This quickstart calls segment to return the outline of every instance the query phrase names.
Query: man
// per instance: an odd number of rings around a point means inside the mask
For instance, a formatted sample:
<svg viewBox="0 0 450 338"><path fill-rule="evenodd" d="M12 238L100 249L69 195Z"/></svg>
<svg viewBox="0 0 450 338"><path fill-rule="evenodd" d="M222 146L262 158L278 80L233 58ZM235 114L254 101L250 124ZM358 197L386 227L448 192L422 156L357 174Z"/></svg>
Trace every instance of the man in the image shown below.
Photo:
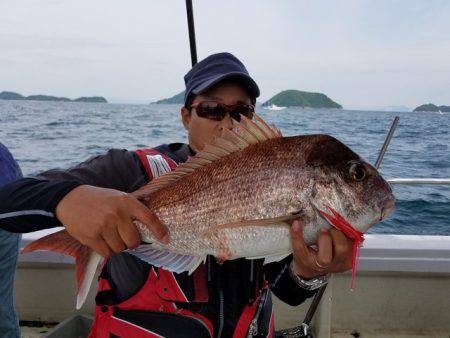
<svg viewBox="0 0 450 338"><path fill-rule="evenodd" d="M15 270L17 262L18 248L21 236L17 234L7 232L0 229L0 337L5 338L16 338L20 337L19 323L14 309L13 298L13 289ZM1 142L0 145L0 187L17 179L22 176L21 170L9 151Z"/></svg>
<svg viewBox="0 0 450 338"><path fill-rule="evenodd" d="M169 168L185 161L209 143L226 128L231 128L241 114L252 117L259 89L241 62L230 53L219 53L208 57L193 67L185 76L186 89L184 106L181 110L181 117L189 137L189 144L176 144L162 145L152 149L142 149L134 152L114 149L66 171L54 170L43 173L36 178L27 178L6 187L0 191L0 214L13 211L29 211L18 216L0 220L0 225L11 231L24 231L64 224L68 232L82 243L88 245L108 259L101 271L94 324L91 337L220 337L271 336L273 329L271 291L288 304L297 305L313 295L316 288L326 282L326 274L350 269L351 242L339 231L322 232L319 237L317 251L307 247L302 240L301 224L294 222L291 231L294 254L282 261L263 266L261 260L250 261L242 259L218 263L212 256L189 277L187 273L173 274L145 263L127 253L119 253L128 248L135 248L141 240L131 221L138 219L149 226L159 240L166 242L171 239L165 228L153 213L128 194Z"/></svg>

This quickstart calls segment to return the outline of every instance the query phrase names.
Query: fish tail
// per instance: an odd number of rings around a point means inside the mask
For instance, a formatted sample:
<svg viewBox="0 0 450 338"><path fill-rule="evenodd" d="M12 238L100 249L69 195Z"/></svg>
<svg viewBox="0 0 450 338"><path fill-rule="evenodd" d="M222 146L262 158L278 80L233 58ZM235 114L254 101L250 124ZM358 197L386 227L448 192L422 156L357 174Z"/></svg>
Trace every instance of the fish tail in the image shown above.
<svg viewBox="0 0 450 338"><path fill-rule="evenodd" d="M77 301L76 308L79 310L85 301L97 267L100 261L101 256L86 246L82 244L69 235L66 230L63 230L43 237L27 245L22 251L22 253L32 252L38 250L46 250L60 253L71 256L75 258L76 271L78 288L77 295Z"/></svg>

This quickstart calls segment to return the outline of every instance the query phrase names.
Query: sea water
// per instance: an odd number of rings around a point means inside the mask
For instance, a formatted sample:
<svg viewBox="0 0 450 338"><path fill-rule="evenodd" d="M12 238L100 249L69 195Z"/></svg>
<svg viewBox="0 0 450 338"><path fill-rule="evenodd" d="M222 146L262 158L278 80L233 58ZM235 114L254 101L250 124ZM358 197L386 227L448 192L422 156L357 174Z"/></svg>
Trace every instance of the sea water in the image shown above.
<svg viewBox="0 0 450 338"><path fill-rule="evenodd" d="M163 143L187 142L187 136L180 119L180 105L140 105L23 101L0 101L0 141L9 148L18 161L25 175L31 175L53 168L68 168L91 157L105 153L108 149L115 148L133 149L156 146ZM304 134L329 134L339 139L371 163L375 162L394 116L400 116L400 121L381 166L381 173L386 178L450 178L450 113L356 111L332 109L308 109L290 108L280 111L268 111L257 107L257 112L269 122L277 125L285 136ZM391 217L371 229L373 233L450 235L450 186L404 186L394 185L393 189L397 199L397 209Z"/></svg>

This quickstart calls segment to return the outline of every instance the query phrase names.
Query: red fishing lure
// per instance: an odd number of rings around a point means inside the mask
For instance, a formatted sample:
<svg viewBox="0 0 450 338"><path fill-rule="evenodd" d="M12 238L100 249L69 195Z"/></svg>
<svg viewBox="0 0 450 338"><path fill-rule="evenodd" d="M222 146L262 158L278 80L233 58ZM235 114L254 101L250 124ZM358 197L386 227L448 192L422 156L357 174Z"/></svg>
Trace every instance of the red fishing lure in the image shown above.
<svg viewBox="0 0 450 338"><path fill-rule="evenodd" d="M354 289L355 284L355 278L360 249L362 245L364 240L364 234L357 230L349 223L336 211L332 208L328 207L332 214L332 215L326 213L322 211L320 211L323 217L327 219L330 223L345 234L349 238L353 241L352 254L352 268L351 289Z"/></svg>

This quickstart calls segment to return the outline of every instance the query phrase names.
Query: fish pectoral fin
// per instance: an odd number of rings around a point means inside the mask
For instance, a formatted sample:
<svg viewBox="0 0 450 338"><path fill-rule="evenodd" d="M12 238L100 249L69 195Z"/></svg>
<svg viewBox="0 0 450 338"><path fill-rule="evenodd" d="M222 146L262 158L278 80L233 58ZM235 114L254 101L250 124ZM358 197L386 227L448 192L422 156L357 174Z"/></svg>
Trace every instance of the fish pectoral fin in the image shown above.
<svg viewBox="0 0 450 338"><path fill-rule="evenodd" d="M264 259L264 265L274 262L276 262L280 261L290 255L293 252L285 252L281 253L278 253L271 255L251 256L248 256L244 258L251 260L260 259Z"/></svg>
<svg viewBox="0 0 450 338"><path fill-rule="evenodd" d="M288 227L290 226L288 222L300 217L300 213L293 213L293 214L272 218L263 219L243 220L224 224L220 224L209 227L207 231L208 233L223 229L240 227L253 226L273 226Z"/></svg>
<svg viewBox="0 0 450 338"><path fill-rule="evenodd" d="M269 256L264 257L264 265L275 262L278 262L285 258L291 254L291 252L286 253L284 252L285 253Z"/></svg>
<svg viewBox="0 0 450 338"><path fill-rule="evenodd" d="M287 252L289 253L285 253L277 254L273 255L264 257L264 265L271 263L280 261L282 260L291 254L291 252Z"/></svg>
<svg viewBox="0 0 450 338"><path fill-rule="evenodd" d="M206 256L198 256L184 255L175 253L165 250L154 249L151 244L144 244L135 249L126 251L146 262L169 271L177 273L188 272L190 276L197 268L206 258Z"/></svg>

